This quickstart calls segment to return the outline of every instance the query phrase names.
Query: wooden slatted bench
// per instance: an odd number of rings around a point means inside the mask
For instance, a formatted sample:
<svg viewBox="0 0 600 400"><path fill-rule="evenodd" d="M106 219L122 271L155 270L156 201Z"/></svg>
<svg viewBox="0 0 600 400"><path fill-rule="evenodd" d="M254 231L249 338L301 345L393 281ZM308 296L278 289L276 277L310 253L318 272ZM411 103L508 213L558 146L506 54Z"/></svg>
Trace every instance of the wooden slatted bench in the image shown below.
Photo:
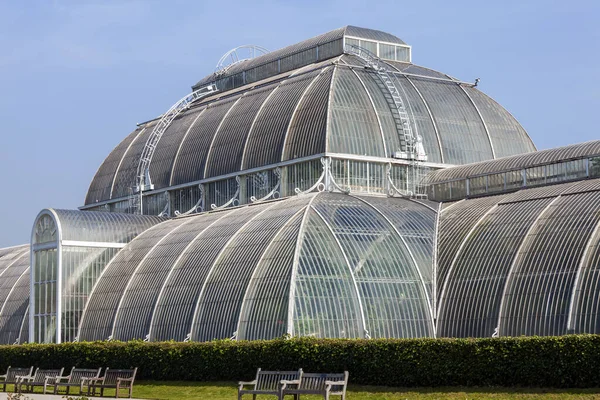
<svg viewBox="0 0 600 400"><path fill-rule="evenodd" d="M58 369L43 369L37 368L33 375L24 376L20 376L17 378L17 382L15 386L15 391L18 391L20 394L25 388L25 391L32 392L34 391L35 387L43 387L43 393L46 393L48 387L52 387L57 377L59 377L62 375L64 368Z"/></svg>
<svg viewBox="0 0 600 400"><path fill-rule="evenodd" d="M128 389L128 397L132 398L132 389L137 371L137 367L132 369L112 369L106 368L104 376L100 378L82 378L81 386L88 385L88 395L96 396L96 389L100 389L100 396L104 396L104 389L115 389L116 391L115 397L118 398L120 389Z"/></svg>
<svg viewBox="0 0 600 400"><path fill-rule="evenodd" d="M299 380L302 376L302 369L295 371L263 371L259 367L255 380L248 382L239 381L238 396L238 400L241 400L243 395L248 394L253 395L253 399L256 399L256 395L271 395L275 396L279 399L282 399L281 389L282 387L281 381L286 381ZM252 389L245 389L244 386L252 386Z"/></svg>
<svg viewBox="0 0 600 400"><path fill-rule="evenodd" d="M341 400L345 400L348 380L348 370L343 373L326 374L314 373L305 373L297 380L282 380L281 398L287 395L292 395L297 399L302 394L322 395L324 399L329 400L331 395L341 396Z"/></svg>
<svg viewBox="0 0 600 400"><path fill-rule="evenodd" d="M8 366L6 374L0 376L1 381L0 382L2 386L2 391L7 391L7 384L11 384L15 385L15 392L16 390L17 376L30 376L33 372L33 367L27 368L15 368Z"/></svg>
<svg viewBox="0 0 600 400"><path fill-rule="evenodd" d="M58 395L59 388L66 388L66 395L70 394L71 387L78 387L80 391L80 395L84 393L83 387L86 380L86 378L97 378L100 376L101 368L93 369L86 369L73 367L69 375L65 376L57 377L54 384L54 388L53 393Z"/></svg>

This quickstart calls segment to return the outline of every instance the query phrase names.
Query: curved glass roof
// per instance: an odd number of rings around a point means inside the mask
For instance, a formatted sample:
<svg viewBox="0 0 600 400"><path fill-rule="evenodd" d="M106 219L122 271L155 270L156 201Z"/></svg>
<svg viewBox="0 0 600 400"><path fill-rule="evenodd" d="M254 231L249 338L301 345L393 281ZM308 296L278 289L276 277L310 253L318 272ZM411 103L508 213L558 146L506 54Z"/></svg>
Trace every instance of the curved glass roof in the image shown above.
<svg viewBox="0 0 600 400"><path fill-rule="evenodd" d="M454 167L436 171L428 175L426 179L428 184L432 184L461 179L477 176L527 168L566 161L572 159L597 155L600 155L600 140L597 140L561 147L508 157L496 160L492 160L461 166Z"/></svg>
<svg viewBox="0 0 600 400"><path fill-rule="evenodd" d="M289 161L326 154L343 154L361 157L368 156L389 159L400 147L399 132L379 77L373 70L366 69L363 61L353 56L345 55L295 70L277 77L211 96L194 105L171 124L158 144L150 168L150 173L155 189L189 184ZM506 110L475 88L460 83L443 74L410 64L389 61L395 71L391 77L403 95L413 130L421 136L430 163L458 164L471 163L536 150L526 132ZM139 127L115 148L100 167L90 186L86 199L87 205L129 195L134 184L139 158L156 120Z"/></svg>
<svg viewBox="0 0 600 400"><path fill-rule="evenodd" d="M28 341L28 333L23 331L28 325L27 314L29 303L30 283L29 276L30 254L29 245L23 245L0 250L0 344L7 344L22 343Z"/></svg>
<svg viewBox="0 0 600 400"><path fill-rule="evenodd" d="M437 336L460 337L477 337L533 335L561 335L569 333L597 333L600 326L600 314L598 304L598 284L600 277L597 266L600 259L600 179L521 190L512 194L463 200L444 207L440 215L440 226L438 268L439 306Z"/></svg>
<svg viewBox="0 0 600 400"><path fill-rule="evenodd" d="M287 199L170 220L149 229L126 246L106 267L92 293L80 326L79 339L87 340L147 338L151 340L208 340L235 337L239 339L263 339L279 337L287 333L299 336L336 337L420 337L433 335L433 304L431 298L433 239L436 211L422 204L404 199L361 197L329 193L316 193Z"/></svg>

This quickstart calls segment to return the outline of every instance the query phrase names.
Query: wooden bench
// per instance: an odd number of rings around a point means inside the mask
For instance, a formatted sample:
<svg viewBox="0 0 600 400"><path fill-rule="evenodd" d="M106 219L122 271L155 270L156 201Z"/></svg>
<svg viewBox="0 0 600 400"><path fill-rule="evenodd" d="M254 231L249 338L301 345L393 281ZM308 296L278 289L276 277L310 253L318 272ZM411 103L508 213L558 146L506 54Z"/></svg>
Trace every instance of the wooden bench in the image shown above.
<svg viewBox="0 0 600 400"><path fill-rule="evenodd" d="M48 387L53 387L56 378L61 376L65 368L57 369L44 369L36 368L34 375L18 376L15 387L15 391L21 393L24 387L26 392L33 392L36 387L43 387L43 393L46 393Z"/></svg>
<svg viewBox="0 0 600 400"><path fill-rule="evenodd" d="M15 385L15 392L16 390L16 382L18 376L30 376L33 371L33 367L27 368L15 368L8 366L6 374L0 376L2 387L2 391L6 391L7 384L11 384Z"/></svg>
<svg viewBox="0 0 600 400"><path fill-rule="evenodd" d="M281 398L287 395L293 395L296 400L298 400L301 394L322 395L324 399L329 400L331 395L341 396L341 400L345 400L348 380L348 370L343 373L328 374L312 373L304 373L298 380L282 380Z"/></svg>
<svg viewBox="0 0 600 400"><path fill-rule="evenodd" d="M302 369L295 371L263 371L259 367L255 380L248 382L239 381L238 396L238 400L241 400L243 395L248 394L253 395L253 399L255 400L257 395L271 395L275 396L279 399L282 399L281 388L282 388L281 381L286 380L291 381L300 379L302 375ZM244 386L253 386L253 389L245 389Z"/></svg>
<svg viewBox="0 0 600 400"><path fill-rule="evenodd" d="M100 396L104 396L104 389L116 389L115 397L118 398L120 389L128 389L128 397L132 398L132 389L137 371L137 367L132 369L111 369L107 368L103 377L99 378L82 378L81 386L88 385L88 395L96 396L96 389L100 389Z"/></svg>
<svg viewBox="0 0 600 400"><path fill-rule="evenodd" d="M57 377L54 383L54 389L53 393L58 395L59 388L63 387L66 388L66 394L69 395L71 387L78 387L81 395L84 393L84 384L85 378L99 378L101 372L101 368L93 369L85 369L73 367L69 375L67 376L61 376Z"/></svg>

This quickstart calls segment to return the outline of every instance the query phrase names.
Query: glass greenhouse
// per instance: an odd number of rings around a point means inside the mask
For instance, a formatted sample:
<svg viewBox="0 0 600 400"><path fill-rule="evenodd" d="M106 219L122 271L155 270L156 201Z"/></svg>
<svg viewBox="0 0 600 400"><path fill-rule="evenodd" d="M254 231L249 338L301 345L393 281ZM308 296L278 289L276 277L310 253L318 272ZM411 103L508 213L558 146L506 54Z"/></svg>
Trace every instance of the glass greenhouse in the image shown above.
<svg viewBox="0 0 600 400"><path fill-rule="evenodd" d="M412 63L412 47L393 35L376 30L347 26L270 53L259 47L243 46L225 54L214 72L197 82L186 96L159 118L139 124L106 158L91 181L83 206L78 210L43 209L34 222L30 244L0 250L0 343L87 341L91 340L206 341L217 339L254 340L290 336L357 338L469 337L600 333L599 299L600 233L600 141L538 152L523 127L502 107L472 84ZM250 47L252 57L240 55Z"/></svg>

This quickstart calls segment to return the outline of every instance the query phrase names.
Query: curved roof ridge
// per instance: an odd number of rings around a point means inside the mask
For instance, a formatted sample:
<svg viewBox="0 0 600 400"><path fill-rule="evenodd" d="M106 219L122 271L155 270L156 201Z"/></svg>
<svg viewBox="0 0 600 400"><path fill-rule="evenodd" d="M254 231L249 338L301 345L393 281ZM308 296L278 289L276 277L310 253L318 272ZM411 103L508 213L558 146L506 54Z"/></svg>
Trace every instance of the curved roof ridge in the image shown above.
<svg viewBox="0 0 600 400"><path fill-rule="evenodd" d="M511 156L459 166L452 167L434 172L426 178L429 184L467 178L473 176L504 172L511 170L519 169L548 164L575 158L598 155L600 154L600 140L594 140L586 142L565 146L532 152L519 155Z"/></svg>

